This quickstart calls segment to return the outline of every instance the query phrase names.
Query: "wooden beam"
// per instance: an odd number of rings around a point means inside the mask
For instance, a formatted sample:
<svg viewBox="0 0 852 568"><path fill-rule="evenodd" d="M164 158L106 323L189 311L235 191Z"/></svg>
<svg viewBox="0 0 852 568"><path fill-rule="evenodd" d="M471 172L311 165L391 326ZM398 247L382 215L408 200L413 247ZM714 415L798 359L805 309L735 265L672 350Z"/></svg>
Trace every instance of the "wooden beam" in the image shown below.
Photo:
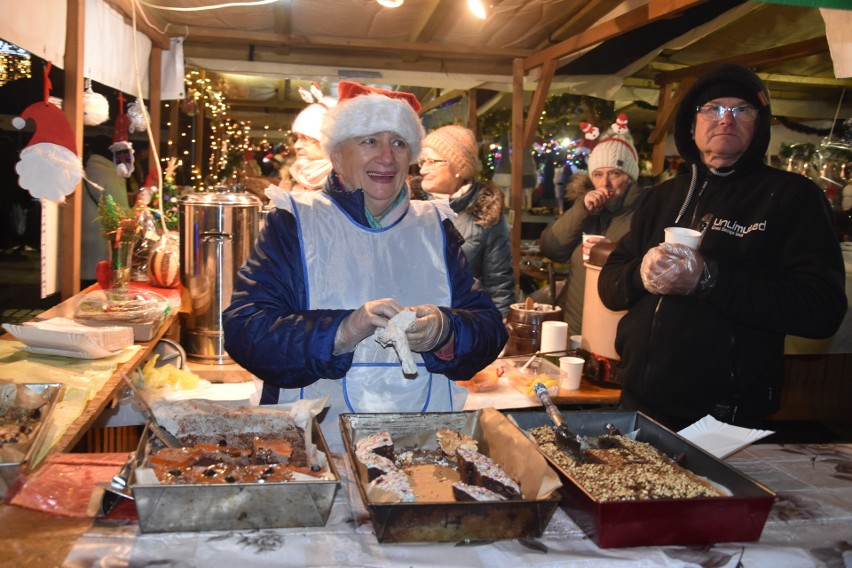
<svg viewBox="0 0 852 568"><path fill-rule="evenodd" d="M539 49L544 49L551 45L556 41L560 41L588 29L597 21L610 12L622 2L619 0L589 0L581 5L579 10L572 15L563 23L550 32L547 41L538 46Z"/></svg>
<svg viewBox="0 0 852 568"><path fill-rule="evenodd" d="M512 262L515 280L515 287L518 291L520 287L520 263L521 253L520 246L523 211L523 171L525 147L523 143L524 127L524 60L519 58L513 62L511 144L511 158L510 162L511 172L511 210L510 208Z"/></svg>
<svg viewBox="0 0 852 568"><path fill-rule="evenodd" d="M686 9L702 4L708 0L650 0L649 3L616 17L593 28L572 37L548 48L544 49L529 57L524 62L524 70L528 71L543 64L549 60L556 60L579 51L583 49L642 27L656 20L674 15Z"/></svg>
<svg viewBox="0 0 852 568"><path fill-rule="evenodd" d="M475 49L469 47L428 41L424 42L393 41L313 35L309 36L286 36L281 34L268 32L255 32L198 26L190 28L190 33L186 40L185 47L189 44L211 43L219 45L243 45L276 46L287 45L292 49L305 48L356 51L373 51L387 55L387 53L428 55L462 59L486 59L495 58L510 59L518 57L527 57L533 54L533 50L514 48L496 48L480 46ZM184 35L176 31L174 35Z"/></svg>
<svg viewBox="0 0 852 568"><path fill-rule="evenodd" d="M423 104L420 113L422 115L440 106L453 99L465 96L465 91L457 90L449 90L438 97L433 99L427 103Z"/></svg>
<svg viewBox="0 0 852 568"><path fill-rule="evenodd" d="M79 155L82 159L84 125L83 118L85 12L85 0L67 0L66 35L64 62L64 83L63 110L70 123ZM80 291L81 270L82 204L81 196L82 186L78 185L73 193L67 197L60 214L60 248L59 263L60 285L60 298L65 301Z"/></svg>
<svg viewBox="0 0 852 568"><path fill-rule="evenodd" d="M292 29L292 2L277 2L272 6L273 14L273 26L276 33L286 37L290 36ZM290 45L283 44L276 47L276 53L283 55L289 55L290 51Z"/></svg>
<svg viewBox="0 0 852 568"><path fill-rule="evenodd" d="M752 68L767 65L771 65L829 51L827 39L824 35L812 39L759 51L737 55L661 74L657 79L659 85L679 81L685 77L691 76L698 77L713 69L725 64L735 63Z"/></svg>
<svg viewBox="0 0 852 568"><path fill-rule="evenodd" d="M525 149L531 147L533 139L537 131L537 126L549 92L556 66L555 60L550 60L543 65L541 71L525 122L524 129L523 144Z"/></svg>

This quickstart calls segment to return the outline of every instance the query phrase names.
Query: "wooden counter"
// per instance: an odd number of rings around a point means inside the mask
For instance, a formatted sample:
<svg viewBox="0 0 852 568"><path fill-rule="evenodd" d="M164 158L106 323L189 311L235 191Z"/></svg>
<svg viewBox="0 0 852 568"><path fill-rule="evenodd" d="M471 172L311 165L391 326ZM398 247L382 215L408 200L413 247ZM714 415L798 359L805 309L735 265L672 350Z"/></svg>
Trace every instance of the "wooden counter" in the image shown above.
<svg viewBox="0 0 852 568"><path fill-rule="evenodd" d="M138 366L146 361L161 338L176 336L178 328L177 324L178 310L174 308L169 311L161 325L150 340L136 343L141 348L127 361L119 365L104 385L87 404L83 412L68 428L65 433L49 451L47 456L70 451L94 424L105 408L117 401L121 389L123 373L130 376ZM37 320L41 321L57 317L72 319L76 297L72 297L39 315ZM156 290L163 295L180 294L175 290ZM15 339L9 334L4 334L1 339ZM86 289L86 293L97 287Z"/></svg>

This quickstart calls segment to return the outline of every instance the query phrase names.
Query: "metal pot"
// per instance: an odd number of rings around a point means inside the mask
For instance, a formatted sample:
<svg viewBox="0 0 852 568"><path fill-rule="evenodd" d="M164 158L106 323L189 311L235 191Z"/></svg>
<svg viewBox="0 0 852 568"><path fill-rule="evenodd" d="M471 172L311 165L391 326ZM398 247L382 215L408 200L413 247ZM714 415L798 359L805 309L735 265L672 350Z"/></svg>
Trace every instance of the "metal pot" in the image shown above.
<svg viewBox="0 0 852 568"><path fill-rule="evenodd" d="M191 305L182 307L181 342L190 360L219 364L229 363L230 359L224 349L222 312L230 303L236 273L248 258L258 232L261 201L249 193L230 193L219 187L216 191L190 194L179 198L181 284L185 291L184 297L190 300Z"/></svg>
<svg viewBox="0 0 852 568"><path fill-rule="evenodd" d="M535 353L539 351L541 343L541 330L543 321L560 321L564 318L561 307L549 304L534 304L532 309L526 309L524 303L519 303L510 305L506 321L506 327L509 333L509 338L505 347L504 356Z"/></svg>

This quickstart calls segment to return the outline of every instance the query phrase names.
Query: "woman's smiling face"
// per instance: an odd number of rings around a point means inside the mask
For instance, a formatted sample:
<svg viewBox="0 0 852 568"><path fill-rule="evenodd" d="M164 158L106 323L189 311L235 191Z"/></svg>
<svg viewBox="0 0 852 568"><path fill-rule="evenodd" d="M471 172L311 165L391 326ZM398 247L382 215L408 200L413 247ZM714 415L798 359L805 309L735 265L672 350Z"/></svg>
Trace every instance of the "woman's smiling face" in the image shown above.
<svg viewBox="0 0 852 568"><path fill-rule="evenodd" d="M365 196L365 205L372 215L379 216L384 213L397 197L405 182L411 160L411 149L404 139L395 133L387 131L348 139L339 145L332 154L331 159L335 171L347 186L352 189L363 189Z"/></svg>

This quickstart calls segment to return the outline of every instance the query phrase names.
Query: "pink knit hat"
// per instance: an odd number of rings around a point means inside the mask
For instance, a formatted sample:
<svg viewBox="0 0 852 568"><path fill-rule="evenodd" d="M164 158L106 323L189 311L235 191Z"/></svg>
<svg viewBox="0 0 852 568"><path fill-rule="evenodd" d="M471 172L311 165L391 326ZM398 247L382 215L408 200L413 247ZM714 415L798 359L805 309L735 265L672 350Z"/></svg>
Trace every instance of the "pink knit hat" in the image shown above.
<svg viewBox="0 0 852 568"><path fill-rule="evenodd" d="M477 143L473 132L467 128L455 125L441 127L429 133L424 140L423 145L432 149L449 163L451 170L464 180L472 178L479 172L478 151Z"/></svg>

